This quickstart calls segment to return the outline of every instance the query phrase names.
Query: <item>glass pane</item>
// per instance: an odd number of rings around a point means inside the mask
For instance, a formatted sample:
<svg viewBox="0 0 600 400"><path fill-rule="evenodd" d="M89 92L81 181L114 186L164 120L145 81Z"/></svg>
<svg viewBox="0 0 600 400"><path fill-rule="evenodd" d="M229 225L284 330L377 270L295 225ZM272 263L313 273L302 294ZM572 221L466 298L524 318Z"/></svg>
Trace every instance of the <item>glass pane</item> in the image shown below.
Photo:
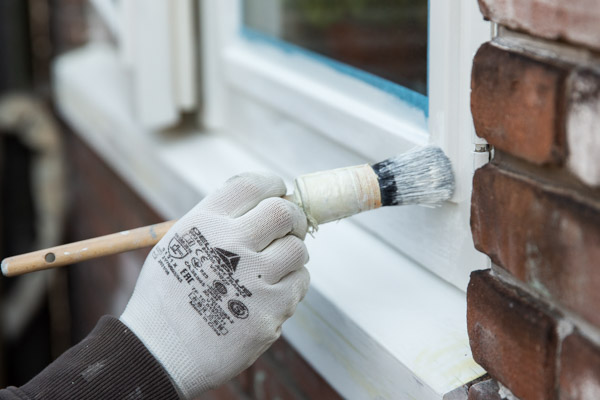
<svg viewBox="0 0 600 400"><path fill-rule="evenodd" d="M360 69L411 89L425 95L427 91L427 74L428 0L244 0L244 23L247 28L285 41Z"/></svg>

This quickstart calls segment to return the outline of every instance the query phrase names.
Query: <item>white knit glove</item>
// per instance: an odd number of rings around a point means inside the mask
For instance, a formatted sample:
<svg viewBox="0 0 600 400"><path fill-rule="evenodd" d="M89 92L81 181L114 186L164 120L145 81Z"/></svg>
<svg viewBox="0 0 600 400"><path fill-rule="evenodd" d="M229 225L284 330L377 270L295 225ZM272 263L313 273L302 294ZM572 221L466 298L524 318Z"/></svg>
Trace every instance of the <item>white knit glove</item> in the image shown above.
<svg viewBox="0 0 600 400"><path fill-rule="evenodd" d="M290 317L308 289L309 275L304 265L309 259L303 240L307 229L306 215L294 204L281 198L287 189L279 177L255 174L245 174L231 178L220 190L207 197L176 223L154 248L146 260L132 296L120 320L134 332L167 371L182 396L190 399L229 380L251 365L280 335L283 322Z"/></svg>

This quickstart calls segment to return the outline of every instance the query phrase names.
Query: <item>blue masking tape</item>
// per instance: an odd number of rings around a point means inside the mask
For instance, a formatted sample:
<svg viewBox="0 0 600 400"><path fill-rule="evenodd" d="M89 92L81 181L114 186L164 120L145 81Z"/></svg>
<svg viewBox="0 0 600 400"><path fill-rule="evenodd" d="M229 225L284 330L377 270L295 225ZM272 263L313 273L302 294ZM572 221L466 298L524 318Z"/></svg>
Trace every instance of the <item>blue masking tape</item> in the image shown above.
<svg viewBox="0 0 600 400"><path fill-rule="evenodd" d="M294 54L298 54L315 60L341 73L343 73L368 84L394 96L407 103L423 111L426 117L428 117L428 97L422 94L362 70L340 62L290 43L273 37L243 25L240 34L248 40L269 44L287 53ZM427 66L429 74L429 61Z"/></svg>

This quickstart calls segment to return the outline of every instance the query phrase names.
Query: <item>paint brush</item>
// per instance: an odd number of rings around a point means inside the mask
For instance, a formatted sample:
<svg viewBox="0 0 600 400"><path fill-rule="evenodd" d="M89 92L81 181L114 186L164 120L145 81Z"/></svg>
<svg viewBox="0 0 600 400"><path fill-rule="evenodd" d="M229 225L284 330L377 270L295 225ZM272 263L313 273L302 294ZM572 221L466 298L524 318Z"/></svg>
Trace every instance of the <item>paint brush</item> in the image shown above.
<svg viewBox="0 0 600 400"><path fill-rule="evenodd" d="M452 197L454 189L454 178L450 162L441 149L431 146L415 149L372 165L368 164L319 172L301 176L294 180L294 194L284 197L295 203L304 210L312 230L317 230L319 224L341 219L362 212L386 206L417 204L435 206ZM176 221L176 220L77 242L7 258L2 261L1 268L4 276L14 276L30 272L62 266L104 256L155 245Z"/></svg>

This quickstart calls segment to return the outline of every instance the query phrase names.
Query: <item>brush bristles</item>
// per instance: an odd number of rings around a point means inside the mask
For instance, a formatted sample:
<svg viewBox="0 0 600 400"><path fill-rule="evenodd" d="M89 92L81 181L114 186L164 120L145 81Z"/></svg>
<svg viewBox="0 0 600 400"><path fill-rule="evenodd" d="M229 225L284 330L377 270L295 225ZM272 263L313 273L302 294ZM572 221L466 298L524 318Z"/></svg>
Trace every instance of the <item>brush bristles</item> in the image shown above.
<svg viewBox="0 0 600 400"><path fill-rule="evenodd" d="M412 204L435 205L447 200L451 197L454 191L454 178L450 161L445 155L442 150L436 147L430 147L419 148L372 165L373 169L378 176L381 193L381 200L382 206L402 205Z"/></svg>

